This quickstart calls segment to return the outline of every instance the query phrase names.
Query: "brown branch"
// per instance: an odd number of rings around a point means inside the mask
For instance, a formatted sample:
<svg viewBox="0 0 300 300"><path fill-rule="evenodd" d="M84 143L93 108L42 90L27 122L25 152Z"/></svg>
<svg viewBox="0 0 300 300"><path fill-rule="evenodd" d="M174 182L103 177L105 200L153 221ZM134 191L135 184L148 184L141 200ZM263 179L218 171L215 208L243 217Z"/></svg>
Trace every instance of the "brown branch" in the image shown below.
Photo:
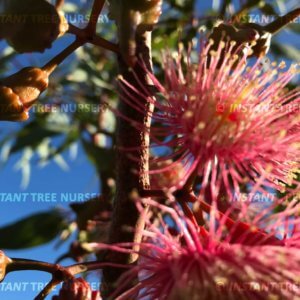
<svg viewBox="0 0 300 300"><path fill-rule="evenodd" d="M80 39L77 38L74 42L67 47L52 59L41 68L49 74L50 74L55 70L57 66L61 63L71 54L78 48L83 45L84 42Z"/></svg>
<svg viewBox="0 0 300 300"><path fill-rule="evenodd" d="M131 197L132 192L136 190L144 190L149 188L149 178L147 174L149 153L149 134L139 130L123 119L118 118L117 141L117 149L131 148L132 149L140 148L141 150L129 153L125 151L117 150L117 167L116 190L116 197L114 203L112 223L109 240L110 243L123 242L132 242L137 243L141 241L141 233L144 227L144 220L140 217L135 204ZM130 106L121 100L119 105L119 110L121 114L141 124L145 127L149 127L153 106L148 103L143 98L139 100L143 108L144 114L138 113ZM133 73L129 71L127 66L123 59L119 56L119 62L120 72L124 79L137 88L142 88L133 75L134 72L145 87L150 84L144 68L138 63L134 64ZM149 70L152 70L151 61L151 31L136 35L136 41L138 57L143 60ZM105 268L103 274L102 295L109 296L114 290L116 282L123 271L122 269ZM107 255L105 261L121 264L129 264L133 262L137 259L136 255L114 253L110 251ZM134 154L135 160L131 159ZM135 230L128 230L128 228L135 229Z"/></svg>
<svg viewBox="0 0 300 300"><path fill-rule="evenodd" d="M279 17L275 20L269 24L268 23L265 27L264 25L264 30L270 33L274 34L278 32L283 28L289 24L300 15L300 8L298 8L290 12L283 16Z"/></svg>
<svg viewBox="0 0 300 300"><path fill-rule="evenodd" d="M118 45L106 40L99 36L95 35L94 34L93 38L88 40L87 42L92 44L96 46L99 46L103 48L111 51L115 53L119 53L119 49Z"/></svg>
<svg viewBox="0 0 300 300"><path fill-rule="evenodd" d="M97 23L98 22L98 18L102 10L105 3L105 0L94 0L93 6L92 9L90 16L89 22L85 30L86 30L87 34L91 36L95 35Z"/></svg>
<svg viewBox="0 0 300 300"><path fill-rule="evenodd" d="M35 300L44 300L51 292L60 282L65 281L63 280L56 279L53 275L53 277L42 290L34 299ZM74 279L71 275L71 277L67 279Z"/></svg>
<svg viewBox="0 0 300 300"><path fill-rule="evenodd" d="M93 35L88 35L88 34L85 29L83 29L79 28L72 24L69 24L68 34L69 33L74 35L78 38L84 41L84 43L89 43L103 48L107 50L109 50L115 53L119 53L119 49L118 45L111 42L95 34Z"/></svg>
<svg viewBox="0 0 300 300"><path fill-rule="evenodd" d="M96 262L88 262L76 264L67 267L63 267L59 265L52 265L55 267L54 272L50 272L52 273L52 278L44 288L38 295L34 300L42 300L60 283L67 280L73 279L75 278L74 276L84 272L92 271L101 269L106 266L112 267L116 267L115 266L108 263L94 261Z"/></svg>
<svg viewBox="0 0 300 300"><path fill-rule="evenodd" d="M73 279L74 277L67 268L62 267L58 264L53 264L45 262L32 260L15 258L11 258L11 262L7 266L6 270L6 274L12 272L28 270L33 270L46 272L52 274L52 278L51 280L35 299L36 300L41 300L45 298L52 290L59 283L68 279Z"/></svg>
<svg viewBox="0 0 300 300"><path fill-rule="evenodd" d="M7 266L6 273L14 272L16 271L31 270L44 271L42 272L54 273L56 269L55 270L55 265L50 263L39 261L31 260L27 259L11 258L12 262Z"/></svg>
<svg viewBox="0 0 300 300"><path fill-rule="evenodd" d="M18 258L10 258L10 260L6 267L6 274L13 272L19 271L32 270L46 272L52 274L52 278L45 287L35 298L35 300L41 300L45 298L53 289L57 285L61 282L71 279L74 279L74 276L79 274L85 272L102 269L102 268L107 266L111 267L115 267L119 265L113 265L109 263L101 261L89 262L80 263L64 267L58 264L54 264L46 262L26 259ZM121 268L126 268L126 266L118 266Z"/></svg>
<svg viewBox="0 0 300 300"><path fill-rule="evenodd" d="M74 25L70 23L68 25L68 30L67 32L71 34L75 35L80 38L84 40L85 39L87 38L87 35L85 30L77 27L77 26Z"/></svg>

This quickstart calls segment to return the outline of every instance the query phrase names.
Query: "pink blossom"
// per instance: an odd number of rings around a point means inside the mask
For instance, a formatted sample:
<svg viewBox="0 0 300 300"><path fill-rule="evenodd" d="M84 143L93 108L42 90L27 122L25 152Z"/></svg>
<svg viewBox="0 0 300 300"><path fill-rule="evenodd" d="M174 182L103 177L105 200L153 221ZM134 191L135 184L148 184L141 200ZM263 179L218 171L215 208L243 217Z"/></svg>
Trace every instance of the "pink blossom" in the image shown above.
<svg viewBox="0 0 300 300"><path fill-rule="evenodd" d="M168 299L177 300L192 299L266 299L271 296L275 299L295 299L300 297L299 279L300 273L300 253L299 232L297 241L295 228L300 224L299 217L292 218L300 208L300 204L295 201L291 201L284 210L275 214L270 214L273 208L267 208L259 215L248 223L239 221L228 227L229 212L223 214L219 212L212 205L210 215L204 226L197 226L184 216L182 211L173 202L173 207L168 207L148 199L143 202L159 210L164 216L168 215L168 226L162 217L151 223L149 215L147 219L147 228L144 234L146 238L140 245L140 257L138 263L121 277L114 299L124 300L135 299L155 299L159 300ZM99 248L109 247L111 249L122 252L130 252L133 244L121 244L112 246L98 245ZM125 287L137 275L140 280L130 289L117 296L118 291L123 291ZM241 212L241 220L248 217ZM139 209L144 210L139 202Z"/></svg>
<svg viewBox="0 0 300 300"><path fill-rule="evenodd" d="M64 282L58 296L55 296L51 299L53 300L101 300L100 294L99 291L93 291L88 283L82 278L75 278L74 280L70 280L66 282Z"/></svg>
<svg viewBox="0 0 300 300"><path fill-rule="evenodd" d="M216 199L222 195L231 200L239 193L241 185L251 184L254 192L264 192L264 187L283 191L286 185L296 184L295 173L299 170L300 146L299 124L300 96L299 88L289 91L285 88L299 70L293 65L287 70L282 62L277 65L273 64L269 70L263 72L260 59L252 65L246 65L246 53L237 63L238 55L230 55L235 44L226 45L221 42L217 50L212 52L210 42L201 47L196 65L191 62L191 56L179 52L175 61L170 53L164 55L163 66L165 73L164 85L154 76L149 74L158 93L155 99L145 90L141 92L127 82L121 79L121 87L124 91L123 100L140 112L139 100L142 96L154 104L156 109L153 115L153 123L150 130L151 134L152 147L165 146L173 151L165 155L159 155L154 161L158 167L150 171L150 175L169 173L171 169L177 170L179 164L184 167L185 172L172 187L174 191L182 187L190 176L196 172L201 178L201 194ZM162 160L169 164L159 164ZM227 55L220 55L225 50Z"/></svg>

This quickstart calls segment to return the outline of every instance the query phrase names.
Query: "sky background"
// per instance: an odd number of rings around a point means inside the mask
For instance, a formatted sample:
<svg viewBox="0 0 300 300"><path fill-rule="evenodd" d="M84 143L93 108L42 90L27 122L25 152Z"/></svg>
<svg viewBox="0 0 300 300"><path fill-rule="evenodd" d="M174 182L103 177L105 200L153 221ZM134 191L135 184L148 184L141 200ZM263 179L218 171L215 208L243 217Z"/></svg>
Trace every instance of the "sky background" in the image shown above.
<svg viewBox="0 0 300 300"><path fill-rule="evenodd" d="M98 183L93 166L88 161L81 148L79 147L76 159L71 159L70 153L66 152L64 157L70 168L69 171L63 171L56 163L52 162L43 169L33 164L29 185L25 190L21 187L22 173L15 170L16 161L20 158L18 155L13 156L5 165L0 168L0 193L55 193L58 195L61 193L98 193ZM27 272L17 272L9 274L0 286L0 299L11 300L17 300L21 299L25 300L34 298L49 279L49 275L39 272L25 271ZM36 212L45 211L51 208L59 206L67 208L68 204L57 202L34 202L30 200L23 203L9 202L0 202L0 226L2 226ZM57 240L45 245L26 250L14 251L6 251L7 255L11 257L19 257L52 262L60 255L66 252L69 242L58 249L54 249ZM200 1L197 10L200 16L203 15L206 10L219 5L219 1ZM0 135L16 131L20 126L19 124L6 122L1 122L0 127ZM297 48L300 49L300 43L291 32L285 30L278 38L283 42L288 42L292 41ZM69 43L69 38L66 38L54 44L54 49L45 53L46 56L50 56L52 52L62 48L63 45ZM295 7L297 1L286 1L290 7ZM97 287L96 277L91 277L91 281L95 288ZM67 259L64 263L71 263Z"/></svg>

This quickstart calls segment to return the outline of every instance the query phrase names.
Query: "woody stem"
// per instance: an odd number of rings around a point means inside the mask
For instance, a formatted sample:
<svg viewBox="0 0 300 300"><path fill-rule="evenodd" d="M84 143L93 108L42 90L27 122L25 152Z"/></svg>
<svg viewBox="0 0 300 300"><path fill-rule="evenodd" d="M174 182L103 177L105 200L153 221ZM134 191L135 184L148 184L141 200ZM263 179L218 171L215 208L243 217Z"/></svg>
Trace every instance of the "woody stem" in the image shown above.
<svg viewBox="0 0 300 300"><path fill-rule="evenodd" d="M42 70L46 71L49 75L55 70L57 66L61 63L71 54L78 48L83 45L84 42L80 39L77 38L74 42L67 47L61 52L52 59L42 67Z"/></svg>
<svg viewBox="0 0 300 300"><path fill-rule="evenodd" d="M88 35L92 36L95 34L96 30L97 22L98 22L98 18L102 10L105 3L105 0L94 0L93 6L92 9L92 13L91 11L89 22L85 30L88 34Z"/></svg>
<svg viewBox="0 0 300 300"><path fill-rule="evenodd" d="M149 130L139 130L129 122L120 118L118 119L117 140L117 158L116 165L117 163L116 194L114 204L112 222L109 238L109 243L131 242L138 244L141 240L142 231L144 227L144 219L141 217L131 196L135 190L146 190L149 186L148 166L149 152ZM120 72L125 80L140 90L140 94L145 92L141 86L148 87L150 83L147 74L146 67L151 72L152 68L151 63L151 31L136 35L136 56L141 60L135 64L133 71L128 70L128 66L121 56L119 59L119 64ZM143 113L138 112L124 101L120 101L119 108L120 113L130 119L141 124L145 128L149 128L153 109L153 105L147 102L145 97L141 97L140 104L143 108ZM106 297L110 295L114 290L116 282L124 270L120 269L105 268L103 274L102 295ZM110 251L105 260L115 263L128 265L137 259L137 254L117 254ZM130 153L120 149L140 149ZM134 229L134 231L127 229L129 228ZM135 156L135 159L130 158Z"/></svg>

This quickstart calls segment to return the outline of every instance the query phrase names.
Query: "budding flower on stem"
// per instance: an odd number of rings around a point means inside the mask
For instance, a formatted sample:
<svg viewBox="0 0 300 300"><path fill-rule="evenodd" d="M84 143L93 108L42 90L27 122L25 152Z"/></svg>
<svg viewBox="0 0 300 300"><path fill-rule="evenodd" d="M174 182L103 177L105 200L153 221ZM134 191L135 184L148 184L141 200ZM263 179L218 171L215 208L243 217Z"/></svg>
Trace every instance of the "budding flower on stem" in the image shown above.
<svg viewBox="0 0 300 300"><path fill-rule="evenodd" d="M27 67L16 73L1 81L1 85L0 89L1 93L0 97L1 109L0 118L1 120L18 121L23 121L27 120L29 116L28 112L39 96L48 86L48 74L41 69L33 67Z"/></svg>
<svg viewBox="0 0 300 300"><path fill-rule="evenodd" d="M0 120L13 121L26 121L29 117L29 110L35 103L42 92L48 87L49 77L56 68L65 58L76 50L83 43L77 40L69 46L45 65L43 68L31 67L27 67L12 75L0 81Z"/></svg>
<svg viewBox="0 0 300 300"><path fill-rule="evenodd" d="M8 18L3 18L3 20L13 20L10 22L8 21L1 25L0 38L5 38L10 45L18 52L22 53L27 52L44 52L44 49L51 48L52 44L56 39L64 34L68 29L68 25L63 13L59 11L51 4L44 0L25 0L21 1L17 0L11 0L7 1L4 1L2 14ZM13 15L16 18L12 18Z"/></svg>
<svg viewBox="0 0 300 300"><path fill-rule="evenodd" d="M239 60L244 58L245 54L250 55L253 53L249 51L256 42L260 37L258 33L255 29L249 28L239 28L232 24L227 24L222 22L218 22L214 27L211 34L209 35L209 39L212 40L211 50L218 50L219 45L222 41L235 43L231 50L231 54L235 55L239 58L234 66L237 65ZM226 54L226 49L224 48L220 53L219 59L219 63L218 67L221 66L223 60ZM210 58L210 53L208 53L208 57ZM210 63L210 60L207 61Z"/></svg>
<svg viewBox="0 0 300 300"><path fill-rule="evenodd" d="M268 52L270 47L271 41L272 36L281 30L289 24L296 18L300 15L300 7L283 16L279 17L272 22L264 26L254 23L242 23L238 22L238 17L234 17L231 21L233 22L217 22L214 27L212 32L208 38L214 40L214 50L216 50L221 41L232 41L236 42L236 47L232 48L232 53L236 52L241 59L243 56L243 52L247 51L247 48L252 50L248 54L249 56L264 57ZM220 54L224 57L225 51Z"/></svg>

